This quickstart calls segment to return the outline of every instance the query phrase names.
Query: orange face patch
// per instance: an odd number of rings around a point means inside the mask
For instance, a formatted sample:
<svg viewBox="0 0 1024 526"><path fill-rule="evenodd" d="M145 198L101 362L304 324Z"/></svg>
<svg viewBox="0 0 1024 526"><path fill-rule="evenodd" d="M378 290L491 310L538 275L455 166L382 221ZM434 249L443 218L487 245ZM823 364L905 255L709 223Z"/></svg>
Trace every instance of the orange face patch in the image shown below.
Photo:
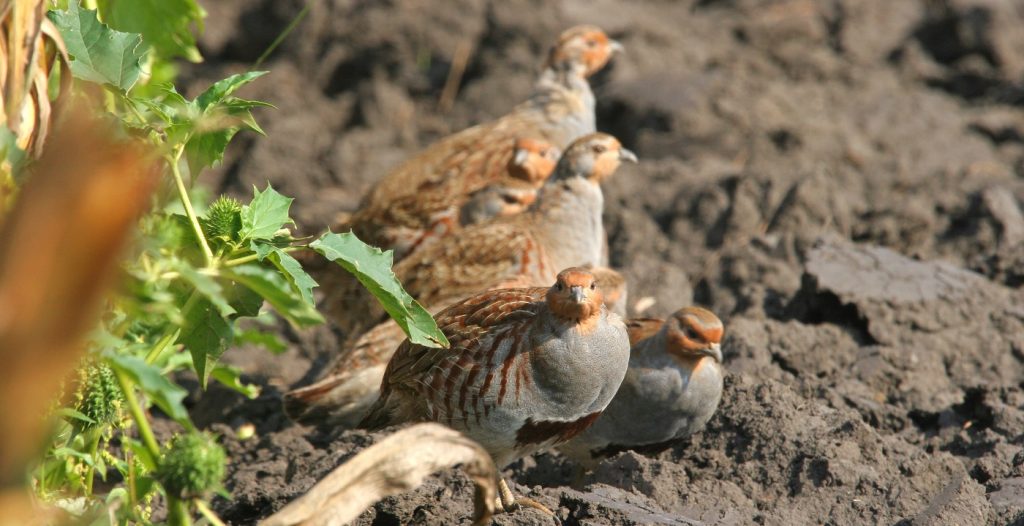
<svg viewBox="0 0 1024 526"><path fill-rule="evenodd" d="M569 268L560 273L554 286L549 289L547 296L548 306L555 315L563 319L575 322L580 330L586 333L593 330L598 320L603 302L602 294L597 288L594 276L583 268Z"/></svg>
<svg viewBox="0 0 1024 526"><path fill-rule="evenodd" d="M566 287L578 286L589 289L595 282L595 278L590 272L583 269L575 268L571 268L562 271L558 277L558 281Z"/></svg>
<svg viewBox="0 0 1024 526"><path fill-rule="evenodd" d="M611 54L611 50L608 37L603 32L597 31L592 31L583 35L583 44L585 47L583 54L583 61L586 66L588 76L592 74L604 67L610 59Z"/></svg>
<svg viewBox="0 0 1024 526"><path fill-rule="evenodd" d="M595 181L600 182L615 172L621 163L617 149L615 150L609 150L599 155L595 163L592 177Z"/></svg>
<svg viewBox="0 0 1024 526"><path fill-rule="evenodd" d="M520 138L515 141L514 154L510 163L509 170L512 176L532 183L538 187L551 175L557 162L558 156L558 149L545 141L527 138Z"/></svg>

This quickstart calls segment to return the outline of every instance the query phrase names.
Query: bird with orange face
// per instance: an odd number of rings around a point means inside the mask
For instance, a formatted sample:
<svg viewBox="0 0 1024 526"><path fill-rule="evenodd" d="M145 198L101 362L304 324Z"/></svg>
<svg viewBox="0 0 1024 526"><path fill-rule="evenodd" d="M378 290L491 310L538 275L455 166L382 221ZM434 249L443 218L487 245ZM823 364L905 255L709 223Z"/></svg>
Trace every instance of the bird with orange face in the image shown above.
<svg viewBox="0 0 1024 526"><path fill-rule="evenodd" d="M516 140L514 154L508 169L508 174L488 186L469 195L459 211L459 223L463 226L480 223L495 217L514 215L525 211L536 198L537 191L552 173L561 154L558 148L542 140L520 138Z"/></svg>
<svg viewBox="0 0 1024 526"><path fill-rule="evenodd" d="M370 406L375 402L386 366L406 336L401 327L393 320L387 320L345 345L333 359L316 382L288 391L284 396L284 410L289 418L302 424L337 426L351 429L365 416ZM607 309L611 312L623 316L626 310L627 291L624 277L615 270L604 267L586 268L593 274Z"/></svg>
<svg viewBox="0 0 1024 526"><path fill-rule="evenodd" d="M594 425L569 442L558 447L560 451L585 467L593 467L605 456L631 448L658 446L689 435L703 428L717 409L722 394L724 373L720 344L725 329L719 318L709 311L699 307L687 307L677 311L666 320L652 319L632 319L626 323L632 347L628 372L614 399Z"/></svg>
<svg viewBox="0 0 1024 526"><path fill-rule="evenodd" d="M440 140L409 159L388 174L373 187L342 229L350 229L364 242L386 249L394 249L397 262L420 246L425 246L443 237L436 234L423 237L422 233L430 230L434 213L449 209L459 210L472 194L508 179L513 169L517 138L541 141L561 150L578 137L596 131L594 107L595 100L587 79L605 66L620 45L595 26L577 26L563 32L549 53L531 96L507 114L495 120L469 128Z"/></svg>
<svg viewBox="0 0 1024 526"><path fill-rule="evenodd" d="M568 268L559 273L551 288L503 289L477 294L440 312L435 319L451 344L449 349L428 348L404 341L387 366L380 389L380 396L359 426L372 430L408 422L438 421L464 433L485 448L500 468L523 456L564 443L584 431L600 416L619 388L629 363L629 338L620 317L607 311L593 275L583 268ZM517 502L504 480L499 480L501 509L513 510ZM520 499L522 503L548 510L527 499Z"/></svg>
<svg viewBox="0 0 1024 526"><path fill-rule="evenodd" d="M600 184L614 174L623 161L636 162L636 156L609 134L595 133L576 139L562 155L552 174L538 191L536 199L524 213L502 217L463 229L445 240L417 251L394 266L395 275L410 294L429 309L446 306L478 292L498 288L539 286L551 282L559 269L574 266L601 266L606 258L606 236L602 221L604 199ZM343 294L329 291L325 303L326 310L337 325L350 334L359 334L387 319L383 310L363 289L356 287Z"/></svg>

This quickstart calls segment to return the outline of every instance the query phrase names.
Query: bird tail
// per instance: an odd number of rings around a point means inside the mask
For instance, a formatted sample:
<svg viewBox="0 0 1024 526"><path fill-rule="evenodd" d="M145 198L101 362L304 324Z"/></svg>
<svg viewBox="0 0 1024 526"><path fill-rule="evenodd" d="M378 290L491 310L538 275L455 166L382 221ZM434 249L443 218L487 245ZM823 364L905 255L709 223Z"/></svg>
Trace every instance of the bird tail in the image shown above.
<svg viewBox="0 0 1024 526"><path fill-rule="evenodd" d="M379 372L375 377L373 371L364 371L365 374L342 376L331 376L311 385L293 390L284 395L283 406L285 414L295 422L308 425L327 425L354 428L366 414L367 410L378 399L379 379Z"/></svg>
<svg viewBox="0 0 1024 526"><path fill-rule="evenodd" d="M357 428L372 431L380 430L393 424L392 419L393 411L388 402L388 393L382 393L380 396L369 409L365 417L359 423Z"/></svg>

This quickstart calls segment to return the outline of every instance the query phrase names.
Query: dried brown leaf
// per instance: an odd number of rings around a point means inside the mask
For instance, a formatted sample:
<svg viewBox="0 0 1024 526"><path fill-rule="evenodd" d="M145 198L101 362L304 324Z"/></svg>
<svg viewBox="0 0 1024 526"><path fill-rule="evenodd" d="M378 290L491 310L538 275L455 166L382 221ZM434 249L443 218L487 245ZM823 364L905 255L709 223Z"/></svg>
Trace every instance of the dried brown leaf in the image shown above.
<svg viewBox="0 0 1024 526"><path fill-rule="evenodd" d="M18 146L35 158L41 154L51 116L48 94L48 81L55 62L60 62L61 80L60 93L65 93L70 84L67 51L58 31L46 17L46 2L42 0L19 0L12 5L11 0L0 0L0 110L0 125L6 125L16 136Z"/></svg>
<svg viewBox="0 0 1024 526"><path fill-rule="evenodd" d="M349 461L337 468L302 496L262 522L262 526L330 526L345 524L359 516L365 509L385 497L412 490L419 486L425 477L438 470L460 464L476 483L474 524L486 524L493 513L497 490L497 470L489 455L480 445L456 431L438 424L423 423L399 431L361 452Z"/></svg>

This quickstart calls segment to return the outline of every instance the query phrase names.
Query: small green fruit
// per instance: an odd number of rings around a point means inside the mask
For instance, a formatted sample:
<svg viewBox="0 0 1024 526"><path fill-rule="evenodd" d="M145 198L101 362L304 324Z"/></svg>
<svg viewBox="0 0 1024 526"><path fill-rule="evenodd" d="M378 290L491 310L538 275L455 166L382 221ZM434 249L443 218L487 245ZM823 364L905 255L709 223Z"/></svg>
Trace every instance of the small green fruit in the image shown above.
<svg viewBox="0 0 1024 526"><path fill-rule="evenodd" d="M122 399L122 394L113 371L106 364L96 361L91 361L79 368L78 373L77 386L74 397L74 409L95 421L95 423L89 423L77 419L73 421L74 425L81 429L87 429L100 425L114 422L119 418Z"/></svg>
<svg viewBox="0 0 1024 526"><path fill-rule="evenodd" d="M221 238L231 240L236 239L241 229L241 215L242 205L238 200L225 196L221 196L211 204L205 215L200 221L205 234L212 239Z"/></svg>
<svg viewBox="0 0 1024 526"><path fill-rule="evenodd" d="M220 487L224 474L226 455L223 449L212 436L206 433L191 433L177 436L172 440L156 470L156 478L162 484L169 494L182 498L200 497Z"/></svg>

